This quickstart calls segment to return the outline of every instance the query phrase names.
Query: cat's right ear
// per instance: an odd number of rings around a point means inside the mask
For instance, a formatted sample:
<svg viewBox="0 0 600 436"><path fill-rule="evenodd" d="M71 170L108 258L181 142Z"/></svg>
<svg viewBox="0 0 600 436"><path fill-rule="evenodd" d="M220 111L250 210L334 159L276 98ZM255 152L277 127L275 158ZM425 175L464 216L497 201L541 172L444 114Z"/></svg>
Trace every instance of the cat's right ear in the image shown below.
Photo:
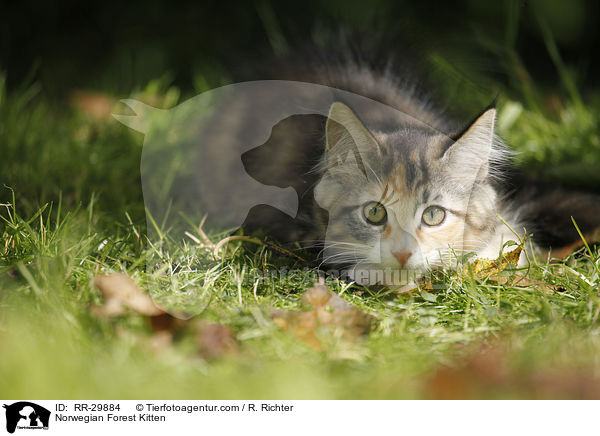
<svg viewBox="0 0 600 436"><path fill-rule="evenodd" d="M330 108L325 128L326 138L326 147L325 152L330 163L336 165L340 163L346 163L346 159L351 159L365 173L363 158L364 154L371 151L380 152L378 143L369 131L350 108L346 105L340 102L334 102Z"/></svg>

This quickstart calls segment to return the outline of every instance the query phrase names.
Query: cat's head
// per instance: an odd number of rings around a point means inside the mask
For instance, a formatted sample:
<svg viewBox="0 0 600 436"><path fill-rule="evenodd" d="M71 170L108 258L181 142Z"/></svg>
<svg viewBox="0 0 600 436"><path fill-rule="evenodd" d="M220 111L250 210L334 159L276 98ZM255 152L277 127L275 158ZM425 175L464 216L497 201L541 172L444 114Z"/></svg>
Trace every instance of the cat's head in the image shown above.
<svg viewBox="0 0 600 436"><path fill-rule="evenodd" d="M363 284L373 284L373 278L365 279L365 270L401 269L422 271L451 264L462 254L479 251L492 237L497 221L497 195L490 182L494 175L490 164L502 158L502 151L494 139L495 109L488 109L460 134L453 138L418 123L384 131L370 130L349 107L340 102L332 103L326 125L326 151L319 166L322 176L315 188L315 198L318 204L330 214L323 254L325 263L349 266L351 278Z"/></svg>

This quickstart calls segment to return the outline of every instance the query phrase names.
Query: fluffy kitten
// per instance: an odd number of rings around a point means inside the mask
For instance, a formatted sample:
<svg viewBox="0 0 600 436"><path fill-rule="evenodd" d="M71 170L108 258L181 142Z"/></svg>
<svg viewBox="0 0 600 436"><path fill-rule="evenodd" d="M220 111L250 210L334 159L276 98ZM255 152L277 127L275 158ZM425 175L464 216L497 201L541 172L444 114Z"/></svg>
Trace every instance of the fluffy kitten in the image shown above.
<svg viewBox="0 0 600 436"><path fill-rule="evenodd" d="M497 257L506 241L517 237L498 217L502 216L522 237L523 225L500 199L492 181L497 175L492 172L490 163L501 161L506 153L494 138L495 109L490 108L475 120L464 133L454 138L433 128L409 122L393 126L372 124L368 129L347 105L337 102L332 105L326 127L326 150L320 168L321 178L315 188L315 199L329 214L324 253L324 262L351 263L350 278L361 283L374 284L373 270L404 269L422 271L432 268L453 265L459 256L471 252L483 257Z"/></svg>
<svg viewBox="0 0 600 436"><path fill-rule="evenodd" d="M473 252L479 257L496 258L507 241L523 237L524 229L545 232L535 226L537 218L567 197L554 193L553 204L535 198L535 189L528 195L523 191L509 199L502 186L505 164L512 154L495 135L496 109L488 108L458 134L453 132L453 122L436 109L405 80L401 80L390 68L377 69L348 57L333 62L305 63L296 71L292 68L276 77L326 85L364 96L385 104L404 116L387 116L381 111L356 107L341 101L333 101L326 120L290 119L275 127L269 143L242 156L247 172L264 183L280 186L293 186L298 192L301 203L299 218L294 222L287 221L282 225L274 211L256 209L248 218L246 227L268 229L280 240L293 241L320 248L321 264L341 266L352 280L367 285L378 283L392 285L387 275L377 272L407 270L421 272L434 268L453 266L460 255ZM587 229L599 222L600 204L595 197L576 196L570 199L577 212L585 211L580 218ZM570 229L569 210L562 208L561 223Z"/></svg>

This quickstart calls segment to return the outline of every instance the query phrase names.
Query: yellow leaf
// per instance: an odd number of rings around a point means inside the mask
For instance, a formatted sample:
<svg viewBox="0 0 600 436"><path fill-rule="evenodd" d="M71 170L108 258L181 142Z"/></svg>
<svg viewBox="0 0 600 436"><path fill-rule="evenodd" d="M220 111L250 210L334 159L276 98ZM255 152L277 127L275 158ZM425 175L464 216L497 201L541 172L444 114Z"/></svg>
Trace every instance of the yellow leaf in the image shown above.
<svg viewBox="0 0 600 436"><path fill-rule="evenodd" d="M523 248L522 243L513 250L503 254L499 259L492 260L490 259L478 259L467 266L475 278L484 278L493 274L497 274L505 270L510 264L517 265Z"/></svg>

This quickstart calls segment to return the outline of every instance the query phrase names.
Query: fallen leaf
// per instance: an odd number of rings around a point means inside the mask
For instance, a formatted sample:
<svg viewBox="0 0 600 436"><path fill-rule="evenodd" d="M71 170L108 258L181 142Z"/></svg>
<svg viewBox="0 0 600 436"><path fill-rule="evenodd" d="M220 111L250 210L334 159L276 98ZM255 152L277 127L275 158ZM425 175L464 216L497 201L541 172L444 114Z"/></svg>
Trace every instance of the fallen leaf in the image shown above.
<svg viewBox="0 0 600 436"><path fill-rule="evenodd" d="M473 262L466 265L467 270L476 278L482 279L494 274L497 274L503 271L510 265L517 265L523 248L522 244L511 251L502 254L501 259L478 259Z"/></svg>
<svg viewBox="0 0 600 436"><path fill-rule="evenodd" d="M116 273L112 274L95 276L94 280L94 285L99 288L102 293L104 300L104 304L100 306L94 306L91 311L99 316L112 317L119 316L128 313L130 309L139 314L147 316L155 316L164 314L166 312L154 302L151 297L138 288L134 281L124 273Z"/></svg>
<svg viewBox="0 0 600 436"><path fill-rule="evenodd" d="M500 259L488 259L482 258L468 264L463 267L462 272L469 274L475 279L480 280L484 279L493 281L499 284L504 284L508 283L513 287L523 287L521 288L533 287L545 289L546 293L551 294L562 288L544 281L531 278L519 273L507 274L507 272L513 272L506 269L511 265L517 265L523 249L523 243L512 250L503 254ZM444 288L435 284L431 276L422 276L415 281L401 288L395 290L396 293L403 293L407 292L420 291L422 296L426 300L431 301L430 292Z"/></svg>
<svg viewBox="0 0 600 436"><path fill-rule="evenodd" d="M492 280L499 284L504 284L509 283L513 287L522 288L535 287L538 289L545 289L547 294L552 294L561 288L560 286L556 286L542 280L533 279L522 274L516 274L512 277L504 275L492 275L488 277L488 280Z"/></svg>
<svg viewBox="0 0 600 436"><path fill-rule="evenodd" d="M116 100L112 97L102 93L93 91L86 91L81 90L77 91L74 91L69 98L71 106L93 119L98 120L102 120L109 119L116 103Z"/></svg>
<svg viewBox="0 0 600 436"><path fill-rule="evenodd" d="M231 355L236 353L238 349L238 345L234 333L230 328L220 324L198 321L195 323L196 335L196 343L198 351L203 358L211 360L227 355Z"/></svg>
<svg viewBox="0 0 600 436"><path fill-rule="evenodd" d="M433 292L441 290L447 288L444 284L439 281L435 274L429 274L431 275L422 276L414 280L407 284L400 287L394 289L394 293L400 294L417 291L424 292Z"/></svg>
<svg viewBox="0 0 600 436"><path fill-rule="evenodd" d="M173 314L168 313L155 303L151 297L138 288L134 281L124 273L107 274L94 277L94 283L101 291L104 298L104 304L100 306L92 306L92 313L104 317L115 317L133 312L146 317L154 333L139 340L154 352L162 352L172 345L175 334L184 330L194 336L198 352L203 358L212 360L219 357L237 352L238 346L234 333L230 328L216 323L210 323L200 320L190 320L186 314ZM117 325L116 334L132 336L130 332Z"/></svg>
<svg viewBox="0 0 600 436"><path fill-rule="evenodd" d="M316 331L319 325L315 311L303 312L297 312L275 311L272 315L276 325L285 330L289 331L306 344L317 350L321 350L323 347L321 342L316 335Z"/></svg>
<svg viewBox="0 0 600 436"><path fill-rule="evenodd" d="M478 259L466 266L466 271L470 272L474 278L491 280L501 284L509 283L512 287L530 287L545 288L548 293L553 293L558 287L552 285L542 280L537 280L515 272L512 276L504 273L510 265L518 265L519 259L523 249L524 240L514 249L504 254L498 259L493 260L489 259Z"/></svg>
<svg viewBox="0 0 600 436"><path fill-rule="evenodd" d="M482 387L491 390L500 388L505 385L513 384L515 375L507 365L506 360L507 349L505 344L498 342L497 343L481 345L468 355L451 366L442 366L437 369L427 385L428 392L427 397L444 400L457 399L477 398L484 394L480 391Z"/></svg>
<svg viewBox="0 0 600 436"><path fill-rule="evenodd" d="M6 273L9 277L14 278L18 278L20 275L17 269L11 269L6 272Z"/></svg>
<svg viewBox="0 0 600 436"><path fill-rule="evenodd" d="M593 367L580 367L576 365L551 365L542 367L524 368L511 363L510 352L514 345L507 341L497 340L491 343L480 345L450 366L446 365L439 367L425 385L424 397L438 400L461 399L510 398L545 399L600 399L600 379Z"/></svg>
<svg viewBox="0 0 600 436"><path fill-rule="evenodd" d="M174 333L180 330L186 326L186 322L185 320L165 312L161 314L155 315L150 317L150 324L153 331L157 333L164 332Z"/></svg>
<svg viewBox="0 0 600 436"><path fill-rule="evenodd" d="M308 311L277 311L272 314L274 322L283 329L289 331L302 341L316 350L320 350L324 348L323 342L326 337L338 337L345 341L353 341L368 330L371 320L371 316L353 306L328 289L321 278L320 281L302 295L301 300L313 308Z"/></svg>

